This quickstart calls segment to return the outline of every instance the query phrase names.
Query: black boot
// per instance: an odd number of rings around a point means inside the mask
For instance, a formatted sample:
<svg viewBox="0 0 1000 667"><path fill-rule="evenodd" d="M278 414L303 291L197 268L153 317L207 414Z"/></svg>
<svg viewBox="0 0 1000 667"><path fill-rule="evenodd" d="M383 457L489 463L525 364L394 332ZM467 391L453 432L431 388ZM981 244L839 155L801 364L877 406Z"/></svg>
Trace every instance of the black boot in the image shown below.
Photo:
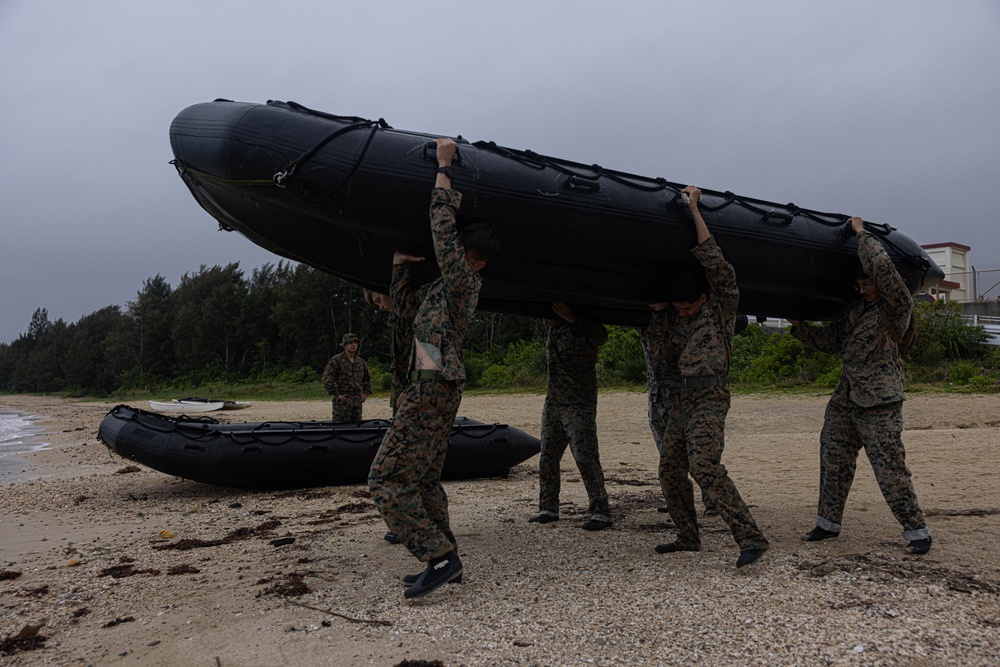
<svg viewBox="0 0 1000 667"><path fill-rule="evenodd" d="M458 555L453 551L445 555L431 560L424 572L420 574L415 583L404 592L404 598L412 598L424 595L451 581L455 580L462 575L463 567Z"/></svg>
<svg viewBox="0 0 1000 667"><path fill-rule="evenodd" d="M839 531L830 531L817 526L816 526L807 534L803 538L804 541L819 541L827 539L835 538L839 536Z"/></svg>

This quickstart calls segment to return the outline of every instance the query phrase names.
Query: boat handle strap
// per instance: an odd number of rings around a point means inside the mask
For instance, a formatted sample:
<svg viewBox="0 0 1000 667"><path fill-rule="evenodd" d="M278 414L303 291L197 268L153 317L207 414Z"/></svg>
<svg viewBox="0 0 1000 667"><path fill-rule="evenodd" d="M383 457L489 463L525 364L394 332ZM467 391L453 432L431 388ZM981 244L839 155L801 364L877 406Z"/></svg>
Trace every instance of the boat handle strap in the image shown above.
<svg viewBox="0 0 1000 667"><path fill-rule="evenodd" d="M436 154L436 141L430 141L425 144L423 148L422 158L428 161L428 150L434 150ZM461 167L463 163L460 148L456 146L456 151L453 160L453 164ZM456 138L456 144L458 144L464 141L460 135Z"/></svg>
<svg viewBox="0 0 1000 667"><path fill-rule="evenodd" d="M571 175L565 182L566 187L572 190L582 190L590 192L600 192L600 183L598 180L588 179L575 175Z"/></svg>

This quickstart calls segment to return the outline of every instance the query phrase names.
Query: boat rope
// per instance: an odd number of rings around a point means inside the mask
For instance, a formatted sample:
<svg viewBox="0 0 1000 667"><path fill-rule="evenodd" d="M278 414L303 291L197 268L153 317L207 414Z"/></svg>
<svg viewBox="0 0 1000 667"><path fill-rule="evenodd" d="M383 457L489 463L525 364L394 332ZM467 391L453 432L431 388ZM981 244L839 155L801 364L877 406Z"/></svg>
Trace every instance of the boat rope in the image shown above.
<svg viewBox="0 0 1000 667"><path fill-rule="evenodd" d="M265 185L270 186L274 185L273 178L267 179L229 179L198 170L191 167L179 159L174 159L168 163L173 165L182 178L187 174L192 174L212 180L217 182L240 185Z"/></svg>
<svg viewBox="0 0 1000 667"><path fill-rule="evenodd" d="M596 164L589 166L590 173L584 173L579 169L584 166L545 156L529 150L517 150L504 147L492 142L481 141L472 144L476 147L517 162L534 170L552 169L568 177L567 186L575 190L600 191L599 180L603 178L637 190L648 192L669 191L674 193L674 197L668 202L668 206L684 206L681 197L684 186L670 182L663 178L652 178L608 170ZM852 234L849 221L851 216L825 213L802 208L792 203L780 206L760 200L739 196L730 191L720 192L702 188L703 194L722 200L717 205L710 205L702 198L698 205L706 212L713 213L735 205L759 216L763 222L785 226L791 224L796 217L802 217L828 227L840 227L842 235L846 238ZM896 230L888 224L866 222L865 227L898 253L903 260L922 266L926 274L931 268L927 259L919 255L905 253L891 239L891 233Z"/></svg>
<svg viewBox="0 0 1000 667"><path fill-rule="evenodd" d="M275 173L273 177L274 184L280 188L287 189L303 201L307 203L321 201L337 192L344 184L348 182L360 166L378 130L390 128L382 118L377 121L363 121L350 124L333 132L298 157L292 160L281 170ZM336 185L320 196L311 196L305 185L297 180L292 179L299 168L325 146L335 139L352 131L371 128L366 141L353 166Z"/></svg>

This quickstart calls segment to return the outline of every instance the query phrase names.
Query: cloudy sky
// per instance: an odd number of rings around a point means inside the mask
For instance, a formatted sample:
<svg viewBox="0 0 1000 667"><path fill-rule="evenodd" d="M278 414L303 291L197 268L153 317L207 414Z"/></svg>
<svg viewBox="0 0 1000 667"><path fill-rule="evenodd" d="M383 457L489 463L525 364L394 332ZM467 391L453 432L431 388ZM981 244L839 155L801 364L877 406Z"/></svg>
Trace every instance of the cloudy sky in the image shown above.
<svg viewBox="0 0 1000 667"><path fill-rule="evenodd" d="M106 306L133 300L145 279L160 274L175 286L184 273L237 260L245 271L279 259L235 234L219 232L215 221L199 208L171 167L168 131L172 117L190 104L222 98L244 101L291 100L325 112L384 119L399 129L466 137L619 170L889 223L921 243L955 242L969 245L984 288L1000 280L1000 5L995 0L786 2L620 2L568 0L486 2L181 0L154 3L131 0L0 0L0 343L24 333L36 307L68 322Z"/></svg>

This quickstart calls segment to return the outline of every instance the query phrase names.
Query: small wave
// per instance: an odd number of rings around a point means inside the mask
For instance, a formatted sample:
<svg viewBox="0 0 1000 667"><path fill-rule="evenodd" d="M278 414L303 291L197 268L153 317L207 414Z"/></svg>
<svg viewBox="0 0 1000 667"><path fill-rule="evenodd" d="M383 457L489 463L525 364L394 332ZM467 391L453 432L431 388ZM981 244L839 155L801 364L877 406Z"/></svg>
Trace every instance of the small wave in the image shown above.
<svg viewBox="0 0 1000 667"><path fill-rule="evenodd" d="M0 409L0 457L44 449L49 443L39 441L35 435L44 430L34 424L38 419L37 415L23 414Z"/></svg>

